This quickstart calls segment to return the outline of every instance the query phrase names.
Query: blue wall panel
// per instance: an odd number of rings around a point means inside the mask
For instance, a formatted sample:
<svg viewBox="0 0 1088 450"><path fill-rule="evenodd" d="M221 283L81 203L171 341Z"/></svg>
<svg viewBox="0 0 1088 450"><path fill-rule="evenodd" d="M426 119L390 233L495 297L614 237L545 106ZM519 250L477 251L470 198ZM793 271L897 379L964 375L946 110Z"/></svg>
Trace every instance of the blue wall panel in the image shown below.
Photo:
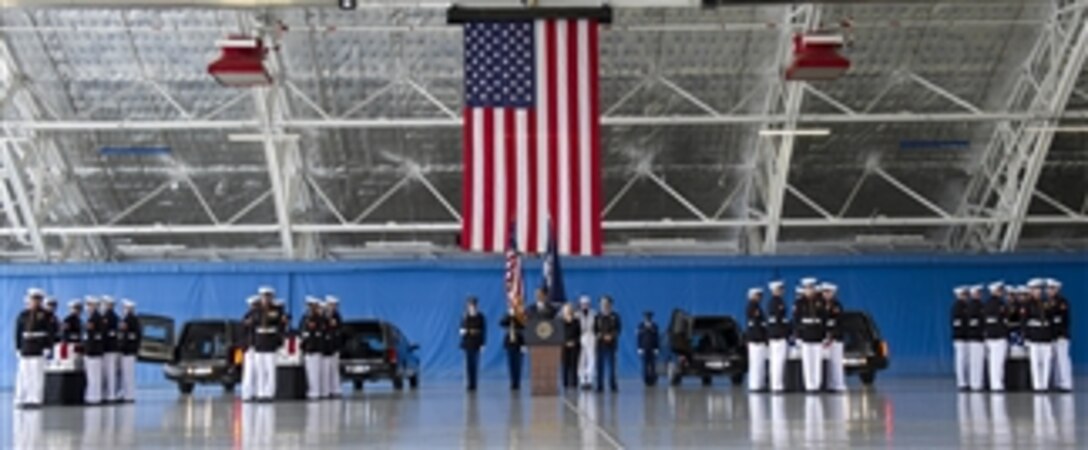
<svg viewBox="0 0 1088 450"><path fill-rule="evenodd" d="M652 310L661 326L674 306L697 312L742 315L746 288L780 276L790 283L808 274L837 283L847 307L870 310L891 345L893 374L934 374L951 372L948 318L951 286L1000 279L1019 282L1033 276L1051 276L1064 280L1066 295L1073 301L1074 362L1082 372L1088 362L1088 346L1079 330L1088 320L1088 308L1081 301L1088 297L1088 254L1064 255L804 257L732 258L634 258L568 259L563 262L569 297L612 294L625 321L621 370L631 377L637 369L633 330L643 311ZM457 326L466 295L478 295L491 328L483 361L486 378L505 376L497 321L505 307L502 290L503 262L500 257L480 260L400 261L339 263L35 265L0 266L0 295L9 300L0 302L0 322L12 325L27 287L40 285L63 302L89 293L136 299L140 311L174 316L180 321L200 317L241 316L245 299L261 284L273 285L286 297L297 319L305 294L339 295L345 317L373 316L392 320L421 345L426 378L460 377ZM0 354L0 387L11 387L15 369L13 353ZM161 371L155 366L141 365L138 375L142 384L162 383ZM539 260L528 260L526 275L529 289L539 285ZM12 333L0 333L0 349L13 349Z"/></svg>

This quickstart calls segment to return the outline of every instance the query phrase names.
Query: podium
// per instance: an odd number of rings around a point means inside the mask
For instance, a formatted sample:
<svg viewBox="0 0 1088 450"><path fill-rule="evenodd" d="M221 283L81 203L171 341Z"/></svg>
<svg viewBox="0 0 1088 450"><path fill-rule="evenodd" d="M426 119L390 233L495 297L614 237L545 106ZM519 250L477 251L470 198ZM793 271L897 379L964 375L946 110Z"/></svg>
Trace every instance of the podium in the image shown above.
<svg viewBox="0 0 1088 450"><path fill-rule="evenodd" d="M525 343L529 351L530 379L530 395L535 396L557 396L559 392L559 379L563 336L561 318L549 319L531 318L527 321L525 333Z"/></svg>

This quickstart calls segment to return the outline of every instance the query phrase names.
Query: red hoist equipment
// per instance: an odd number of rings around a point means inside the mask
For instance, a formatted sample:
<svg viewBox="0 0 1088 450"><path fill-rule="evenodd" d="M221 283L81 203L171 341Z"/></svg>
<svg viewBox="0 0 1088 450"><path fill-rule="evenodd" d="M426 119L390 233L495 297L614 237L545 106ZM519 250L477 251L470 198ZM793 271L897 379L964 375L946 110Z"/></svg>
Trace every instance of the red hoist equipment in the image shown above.
<svg viewBox="0 0 1088 450"><path fill-rule="evenodd" d="M208 65L208 73L214 77L221 85L229 87L242 87L263 86L271 83L272 79L265 67L264 60L267 50L260 38L240 36L231 36L227 39L218 41L217 44L221 50L220 57Z"/></svg>
<svg viewBox="0 0 1088 450"><path fill-rule="evenodd" d="M841 77L851 66L850 61L838 53L844 42L842 35L816 34L796 34L794 38L794 56L793 60L785 72L785 79L793 81L807 81L832 80Z"/></svg>

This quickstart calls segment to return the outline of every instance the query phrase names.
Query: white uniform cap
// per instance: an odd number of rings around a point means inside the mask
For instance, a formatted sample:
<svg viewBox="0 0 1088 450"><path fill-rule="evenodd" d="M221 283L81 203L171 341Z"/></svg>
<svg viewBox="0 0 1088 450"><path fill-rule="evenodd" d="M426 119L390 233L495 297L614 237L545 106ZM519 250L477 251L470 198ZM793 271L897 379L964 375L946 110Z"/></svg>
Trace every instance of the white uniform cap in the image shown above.
<svg viewBox="0 0 1088 450"><path fill-rule="evenodd" d="M815 286L818 281L815 277L804 277L806 278L802 278L800 282L802 286L807 287L811 286Z"/></svg>
<svg viewBox="0 0 1088 450"><path fill-rule="evenodd" d="M109 305L111 305L115 303L114 299L111 296L105 295L101 297L102 301L102 303Z"/></svg>
<svg viewBox="0 0 1088 450"><path fill-rule="evenodd" d="M251 296L246 299L246 303L251 305L259 301L260 297L256 295L252 295L254 296Z"/></svg>
<svg viewBox="0 0 1088 450"><path fill-rule="evenodd" d="M133 301L129 299L122 299L121 303L122 303L123 307L128 308L135 308L137 304Z"/></svg>
<svg viewBox="0 0 1088 450"><path fill-rule="evenodd" d="M275 294L275 290L272 287L268 286L260 286L258 290L258 294L262 295L271 294Z"/></svg>
<svg viewBox="0 0 1088 450"><path fill-rule="evenodd" d="M971 293L980 292L984 289L983 285L974 285L969 288L969 289Z"/></svg>
<svg viewBox="0 0 1088 450"><path fill-rule="evenodd" d="M45 296L45 292L41 289L36 287L32 287L27 290L27 297L43 297Z"/></svg>
<svg viewBox="0 0 1088 450"><path fill-rule="evenodd" d="M320 304L321 302L322 301L318 298L313 296L306 296L305 301L305 303L309 305L314 304Z"/></svg>
<svg viewBox="0 0 1088 450"><path fill-rule="evenodd" d="M1051 288L1056 288L1060 289L1062 287L1062 283L1059 280L1051 278L1048 278L1046 281L1047 286Z"/></svg>
<svg viewBox="0 0 1088 450"><path fill-rule="evenodd" d="M796 287L795 289L795 293L798 294L802 294L805 292L804 288L800 287Z"/></svg>
<svg viewBox="0 0 1088 450"><path fill-rule="evenodd" d="M277 306L282 306L284 303L283 299L277 298L275 298L272 303Z"/></svg>
<svg viewBox="0 0 1088 450"><path fill-rule="evenodd" d="M838 287L834 284L830 283L822 283L819 288L823 291L837 292Z"/></svg>
<svg viewBox="0 0 1088 450"><path fill-rule="evenodd" d="M748 296L751 297L759 295L761 295L763 291L762 288L758 287L753 287L748 290Z"/></svg>
<svg viewBox="0 0 1088 450"><path fill-rule="evenodd" d="M1027 285L1030 288L1042 288L1046 284L1045 280L1044 280L1040 278L1034 278L1030 280L1029 281Z"/></svg>
<svg viewBox="0 0 1088 450"><path fill-rule="evenodd" d="M85 302L88 304L98 304L100 300L96 297L89 295L85 297Z"/></svg>
<svg viewBox="0 0 1088 450"><path fill-rule="evenodd" d="M67 304L69 308L73 308L76 307L81 306L81 301L78 299L71 299Z"/></svg>
<svg viewBox="0 0 1088 450"><path fill-rule="evenodd" d="M328 304L337 304L340 302L339 301L338 297L331 295L327 295L325 298L325 302Z"/></svg>
<svg viewBox="0 0 1088 450"><path fill-rule="evenodd" d="M768 288L771 290L781 289L784 285L784 282L779 280L775 280L777 281L772 281L768 283Z"/></svg>
<svg viewBox="0 0 1088 450"><path fill-rule="evenodd" d="M991 283L988 287L991 292L1001 290L1004 286L1004 282L1002 281L998 281Z"/></svg>
<svg viewBox="0 0 1088 450"><path fill-rule="evenodd" d="M582 304L590 304L592 300L591 300L590 296L586 295L582 295L581 297L580 295L579 302Z"/></svg>
<svg viewBox="0 0 1088 450"><path fill-rule="evenodd" d="M51 304L55 304L58 303L57 299L54 297L47 297L45 301L45 303Z"/></svg>
<svg viewBox="0 0 1088 450"><path fill-rule="evenodd" d="M963 295L967 293L967 288L964 286L958 286L953 289L953 291L955 295L959 296Z"/></svg>
<svg viewBox="0 0 1088 450"><path fill-rule="evenodd" d="M1030 289L1025 285L1021 285L1017 287L1017 292L1021 294L1025 294L1030 293Z"/></svg>

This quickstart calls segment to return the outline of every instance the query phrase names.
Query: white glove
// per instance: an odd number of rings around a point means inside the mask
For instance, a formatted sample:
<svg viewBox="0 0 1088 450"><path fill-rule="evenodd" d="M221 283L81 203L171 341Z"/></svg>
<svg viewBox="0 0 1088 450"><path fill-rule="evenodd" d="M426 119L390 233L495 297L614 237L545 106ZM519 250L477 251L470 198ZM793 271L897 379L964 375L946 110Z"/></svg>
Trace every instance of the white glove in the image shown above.
<svg viewBox="0 0 1088 450"><path fill-rule="evenodd" d="M479 350L481 352L483 352L486 348L485 346L481 346Z"/></svg>
<svg viewBox="0 0 1088 450"><path fill-rule="evenodd" d="M462 329L459 330L460 335L462 335L462 336L466 334L466 330L462 328Z"/></svg>
<svg viewBox="0 0 1088 450"><path fill-rule="evenodd" d="M639 349L638 351L637 349L637 353L640 355L644 354L643 353L643 350Z"/></svg>
<svg viewBox="0 0 1088 450"><path fill-rule="evenodd" d="M522 354L527 353L527 348L525 347L521 347L521 352L524 353Z"/></svg>

